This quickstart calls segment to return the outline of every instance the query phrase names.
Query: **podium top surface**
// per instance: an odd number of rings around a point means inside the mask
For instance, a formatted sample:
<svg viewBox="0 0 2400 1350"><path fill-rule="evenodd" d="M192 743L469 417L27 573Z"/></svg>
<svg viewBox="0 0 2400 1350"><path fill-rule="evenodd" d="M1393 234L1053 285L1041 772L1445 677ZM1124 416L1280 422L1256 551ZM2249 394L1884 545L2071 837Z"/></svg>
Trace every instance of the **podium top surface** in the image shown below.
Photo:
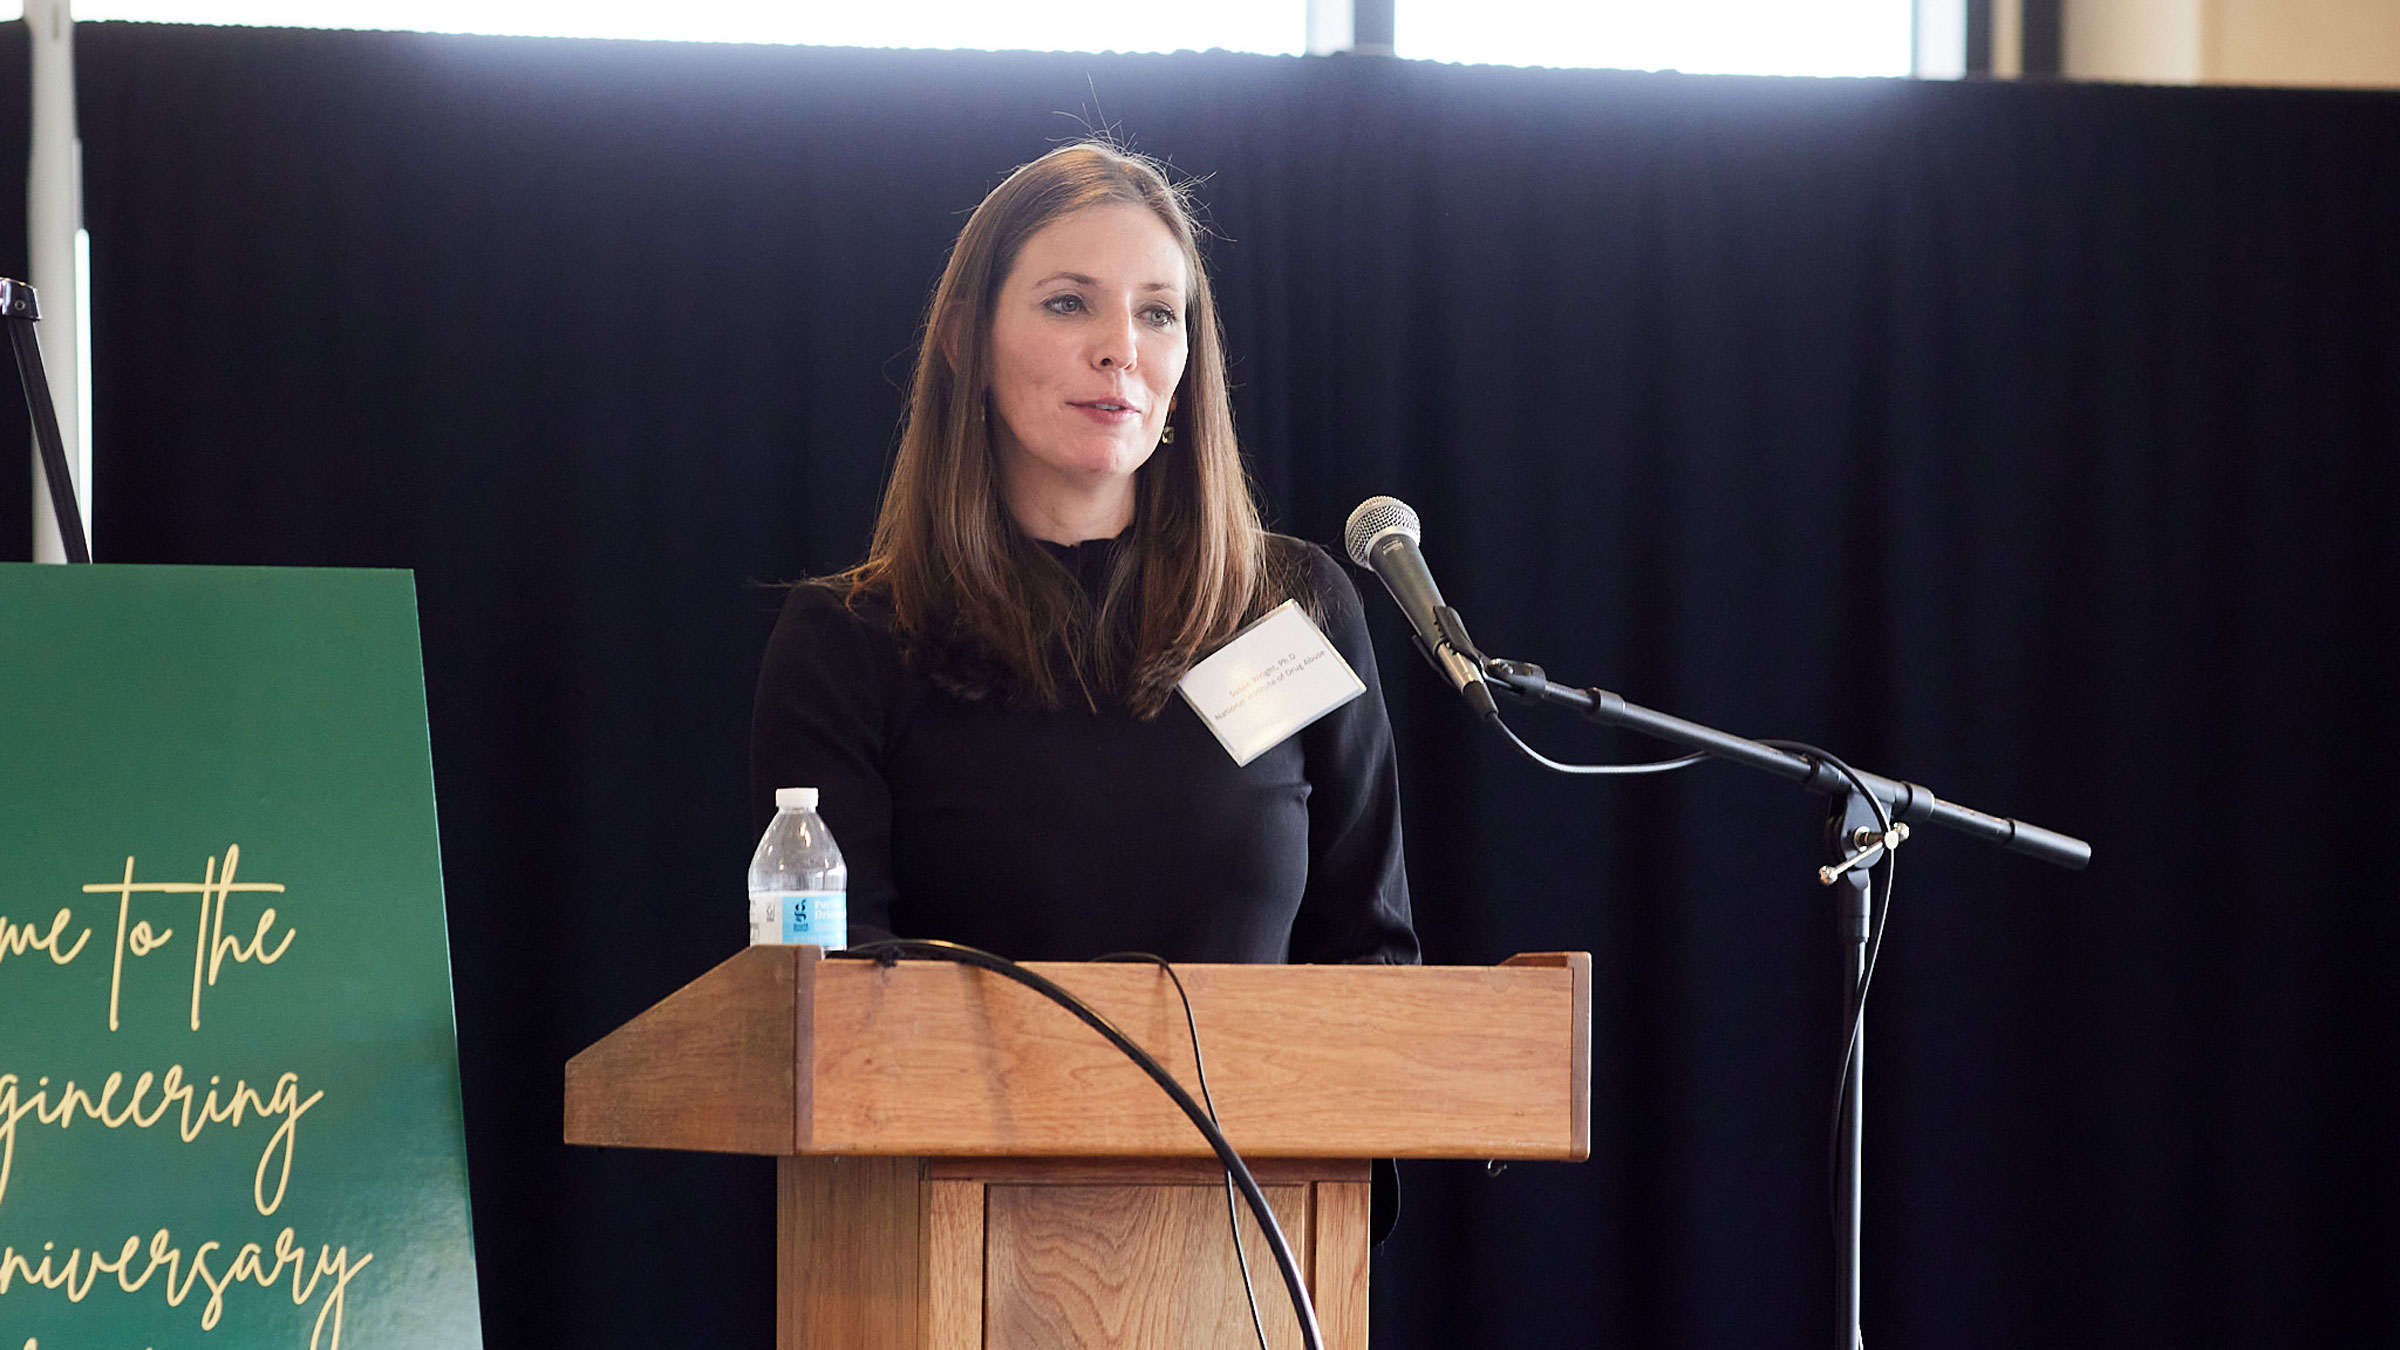
<svg viewBox="0 0 2400 1350"><path fill-rule="evenodd" d="M1147 1075L1066 1010L1009 979L947 962L827 959L815 948L756 946L737 954L576 1056L566 1067L565 1136L567 1143L765 1154L1076 1157L1207 1157L1208 1144ZM1221 1126L1245 1156L1311 1158L1386 1156L1580 1160L1589 1154L1589 956L1569 953L1521 956L1496 967L1177 965L1193 1006ZM1106 963L1029 963L1104 1015L1197 1094L1190 1038L1172 982L1156 966Z"/></svg>

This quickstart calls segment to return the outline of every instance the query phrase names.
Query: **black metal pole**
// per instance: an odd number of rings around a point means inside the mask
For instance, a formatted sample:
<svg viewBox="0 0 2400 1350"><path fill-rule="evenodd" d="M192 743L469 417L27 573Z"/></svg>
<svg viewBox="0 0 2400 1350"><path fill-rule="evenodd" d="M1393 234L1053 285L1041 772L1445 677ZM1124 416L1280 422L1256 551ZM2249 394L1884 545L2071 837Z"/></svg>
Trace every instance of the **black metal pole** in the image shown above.
<svg viewBox="0 0 2400 1350"><path fill-rule="evenodd" d="M1836 1350L1860 1350L1862 1309L1863 1164L1863 1087L1864 1019L1859 1004L1873 926L1873 890L1869 866L1855 866L1842 873L1834 883L1841 900L1839 915L1844 971L1843 1032L1851 1047L1844 1067L1831 1175L1836 1281ZM1854 791L1837 798L1828 829L1831 858L1840 863L1852 852L1861 829L1880 836L1873 808Z"/></svg>
<svg viewBox="0 0 2400 1350"><path fill-rule="evenodd" d="M1697 751L1762 769L1835 799L1827 833L1833 863L1823 879L1840 888L1845 998L1843 1030L1848 1046L1840 1089L1829 1179L1835 1250L1836 1350L1862 1350L1861 1297L1864 1018L1860 1000L1870 958L1875 920L1871 868L1855 865L1868 841L1886 839L1885 821L1943 825L2070 869L2081 869L2091 858L2087 842L2014 819L1997 817L1942 801L1923 786L1859 771L1853 778L1833 764L1638 706L1609 691L1557 684L1532 663L1480 658L1486 679L1524 700L1574 708L1590 720L1620 726ZM1462 651L1473 651L1459 623L1455 642Z"/></svg>
<svg viewBox="0 0 2400 1350"><path fill-rule="evenodd" d="M1487 658L1482 662L1488 679L1524 699L1576 709L1590 720L1619 726L1723 759L1762 769L1824 795L1835 796L1853 791L1848 778L1830 764L1630 703L1610 691L1564 685L1550 681L1540 666L1529 663ZM1861 771L1858 775L1898 822L1940 825L2075 871L2088 864L2091 850L2088 842L2011 818L1998 817L1944 801L1920 785Z"/></svg>
<svg viewBox="0 0 2400 1350"><path fill-rule="evenodd" d="M0 277L0 319L6 320L58 529L69 563L89 563L91 559L54 405L44 370L34 326L39 317L35 289L23 282Z"/></svg>

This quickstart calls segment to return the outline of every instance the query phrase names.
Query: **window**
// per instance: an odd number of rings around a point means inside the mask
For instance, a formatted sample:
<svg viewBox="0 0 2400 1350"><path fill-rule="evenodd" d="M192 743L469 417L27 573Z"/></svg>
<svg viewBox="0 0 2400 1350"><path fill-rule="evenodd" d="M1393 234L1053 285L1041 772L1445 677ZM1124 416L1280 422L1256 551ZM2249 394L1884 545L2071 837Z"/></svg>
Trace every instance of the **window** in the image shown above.
<svg viewBox="0 0 2400 1350"><path fill-rule="evenodd" d="M671 5L625 0L75 0L77 18L504 34L863 46L1101 51L1167 51L1190 48L1290 54L1303 50L1310 0L1209 0L1208 4L1105 5L1057 0L683 0ZM1435 61L1683 70L1687 72L1811 75L1906 75L1912 66L1911 0L1394 0L1398 55ZM0 19L19 12L17 0L0 0Z"/></svg>
<svg viewBox="0 0 2400 1350"><path fill-rule="evenodd" d="M612 0L75 0L76 18L472 33L866 46L1054 50L1168 51L1185 48L1298 53L1305 33L1304 0L1212 0L1206 5L1099 5L1051 0L685 0L669 5Z"/></svg>
<svg viewBox="0 0 2400 1350"><path fill-rule="evenodd" d="M1403 57L1473 63L1601 67L1725 74L1907 76L1912 68L1912 0L1677 0L1396 0L1395 49Z"/></svg>

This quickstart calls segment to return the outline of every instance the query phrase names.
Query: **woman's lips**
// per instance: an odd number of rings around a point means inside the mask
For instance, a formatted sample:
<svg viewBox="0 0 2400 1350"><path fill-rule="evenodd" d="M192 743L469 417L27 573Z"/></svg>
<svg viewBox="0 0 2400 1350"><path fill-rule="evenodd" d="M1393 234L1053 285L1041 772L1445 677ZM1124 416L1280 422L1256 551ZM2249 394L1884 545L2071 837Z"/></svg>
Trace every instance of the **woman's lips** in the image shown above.
<svg viewBox="0 0 2400 1350"><path fill-rule="evenodd" d="M1142 413L1135 405L1107 399L1070 402L1070 406L1097 420L1110 423L1139 421Z"/></svg>

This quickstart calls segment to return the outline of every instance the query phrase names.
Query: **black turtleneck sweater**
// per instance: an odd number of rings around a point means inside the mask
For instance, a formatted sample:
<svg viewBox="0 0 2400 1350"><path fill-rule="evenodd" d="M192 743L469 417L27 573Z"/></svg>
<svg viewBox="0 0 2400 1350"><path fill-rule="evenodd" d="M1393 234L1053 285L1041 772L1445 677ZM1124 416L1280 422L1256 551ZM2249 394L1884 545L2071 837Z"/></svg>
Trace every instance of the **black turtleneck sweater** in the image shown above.
<svg viewBox="0 0 2400 1350"><path fill-rule="evenodd" d="M1239 768L1179 696L1148 722L1120 712L1006 710L950 696L909 667L879 605L855 613L823 585L793 587L765 654L756 698L752 742L752 791L762 829L778 786L812 786L849 867L849 923L853 942L888 935L957 940L1019 959L1069 960L1134 949L1186 962L1416 962L1403 865L1394 751L1359 598L1347 575L1316 546L1275 535L1269 547L1302 553L1301 584L1311 590L1331 641L1367 685L1366 693ZM1112 563L1116 540L1050 549L1091 588Z"/></svg>

